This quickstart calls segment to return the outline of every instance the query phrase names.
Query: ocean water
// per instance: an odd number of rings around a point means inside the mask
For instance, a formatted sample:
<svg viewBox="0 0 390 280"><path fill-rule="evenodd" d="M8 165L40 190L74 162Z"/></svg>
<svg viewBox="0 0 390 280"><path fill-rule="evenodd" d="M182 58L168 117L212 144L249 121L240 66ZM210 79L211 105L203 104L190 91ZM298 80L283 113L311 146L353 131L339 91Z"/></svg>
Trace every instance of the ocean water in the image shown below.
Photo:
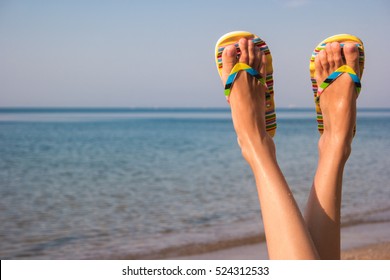
<svg viewBox="0 0 390 280"><path fill-rule="evenodd" d="M263 239L263 230L257 193L251 171L240 154L228 109L3 109L0 114L0 259L65 259L138 258L210 250L230 244L239 244L251 238ZM390 220L386 213L390 208L389 167L390 109L361 109L358 113L357 134L353 143L353 151L345 169L342 210L343 225L386 221ZM279 164L302 210L309 193L317 162L317 143L319 136L316 130L315 113L312 109L278 109L278 127L275 139Z"/></svg>

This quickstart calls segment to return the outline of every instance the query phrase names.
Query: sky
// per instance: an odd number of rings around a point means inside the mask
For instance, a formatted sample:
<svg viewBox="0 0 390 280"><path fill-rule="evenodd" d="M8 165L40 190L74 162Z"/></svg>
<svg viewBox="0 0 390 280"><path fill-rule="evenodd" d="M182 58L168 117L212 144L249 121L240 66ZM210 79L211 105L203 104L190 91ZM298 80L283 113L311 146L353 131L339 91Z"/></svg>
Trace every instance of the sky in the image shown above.
<svg viewBox="0 0 390 280"><path fill-rule="evenodd" d="M214 60L214 49L216 41L224 34L231 31L243 30L255 33L267 42L273 57L276 107L314 107L309 72L309 61L311 53L317 44L329 36L341 33L354 34L363 40L366 52L366 61L362 91L358 101L358 107L390 107L387 63L390 63L390 1L382 0L329 0L325 1L305 0L263 0L221 1L129 0L76 0L61 1L51 0L0 0L0 107L227 107L223 92L223 87L217 72Z"/></svg>

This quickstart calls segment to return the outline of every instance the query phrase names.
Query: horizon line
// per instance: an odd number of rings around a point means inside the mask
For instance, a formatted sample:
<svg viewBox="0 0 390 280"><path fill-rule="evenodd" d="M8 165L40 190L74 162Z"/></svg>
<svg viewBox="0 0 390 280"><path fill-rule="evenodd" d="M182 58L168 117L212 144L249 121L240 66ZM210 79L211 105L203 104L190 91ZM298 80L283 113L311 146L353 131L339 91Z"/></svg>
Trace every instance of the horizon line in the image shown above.
<svg viewBox="0 0 390 280"><path fill-rule="evenodd" d="M57 111L68 112L80 112L85 111L106 112L110 111L113 112L118 111L116 112L145 111L226 111L226 112L230 111L230 106L222 107L212 107L214 106L206 107L202 106L196 107L188 107L184 106L180 107L172 106L148 106L150 107L142 106L127 107L123 106L109 106L105 107L101 106L0 106L0 113L31 112L53 112ZM274 110L277 112L278 110L285 111L315 111L315 106L311 107L278 107ZM390 107L358 107L356 111L367 111L390 110Z"/></svg>

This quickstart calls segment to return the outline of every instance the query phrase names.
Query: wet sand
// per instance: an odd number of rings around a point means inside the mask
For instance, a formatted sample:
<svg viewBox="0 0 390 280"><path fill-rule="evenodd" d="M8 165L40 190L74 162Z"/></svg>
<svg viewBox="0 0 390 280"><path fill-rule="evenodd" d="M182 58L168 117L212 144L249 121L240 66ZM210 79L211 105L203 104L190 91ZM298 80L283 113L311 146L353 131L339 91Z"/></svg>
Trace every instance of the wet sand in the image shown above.
<svg viewBox="0 0 390 280"><path fill-rule="evenodd" d="M390 260L390 222L384 222L382 223L372 223L355 225L342 228L341 237L341 243L342 251L341 258L345 260ZM199 254L188 255L177 257L171 257L168 259L195 260L239 260L268 259L266 244L262 242L259 243L241 246Z"/></svg>
<svg viewBox="0 0 390 280"><path fill-rule="evenodd" d="M343 251L341 256L343 260L390 260L390 242L385 242L387 243L381 243L369 245L354 249Z"/></svg>

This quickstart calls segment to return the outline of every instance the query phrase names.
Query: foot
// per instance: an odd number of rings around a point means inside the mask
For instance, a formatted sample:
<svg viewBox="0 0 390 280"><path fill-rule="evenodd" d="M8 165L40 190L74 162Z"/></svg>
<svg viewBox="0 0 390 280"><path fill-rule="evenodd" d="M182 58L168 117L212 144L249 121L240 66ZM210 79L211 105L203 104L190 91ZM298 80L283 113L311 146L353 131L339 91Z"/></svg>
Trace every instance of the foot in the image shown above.
<svg viewBox="0 0 390 280"><path fill-rule="evenodd" d="M238 73L232 88L229 103L230 101L233 122L239 144L242 150L244 158L250 163L253 157L255 147L265 147L269 149L274 149L272 138L266 133L265 110L265 92L266 88L258 81L244 71ZM231 45L226 47L222 54L222 81L224 85L232 69L237 62L245 63L255 69L264 77L266 76L266 58L264 54L259 48L254 45L253 41L243 38L239 40L239 47L241 51L239 58L237 58L237 52L235 46Z"/></svg>
<svg viewBox="0 0 390 280"><path fill-rule="evenodd" d="M346 160L350 154L354 128L356 123L356 101L357 95L354 83L349 75L344 73L327 88L320 97L320 105L323 117L324 127L324 131L319 143L320 151L325 149L327 154L330 147L332 151L341 153L340 155ZM352 68L359 77L359 53L355 43L345 43L343 48L344 58L342 58L342 48L338 42L333 42L327 44L325 49L318 54L315 60L315 77L318 86L333 72L342 65L346 64Z"/></svg>

